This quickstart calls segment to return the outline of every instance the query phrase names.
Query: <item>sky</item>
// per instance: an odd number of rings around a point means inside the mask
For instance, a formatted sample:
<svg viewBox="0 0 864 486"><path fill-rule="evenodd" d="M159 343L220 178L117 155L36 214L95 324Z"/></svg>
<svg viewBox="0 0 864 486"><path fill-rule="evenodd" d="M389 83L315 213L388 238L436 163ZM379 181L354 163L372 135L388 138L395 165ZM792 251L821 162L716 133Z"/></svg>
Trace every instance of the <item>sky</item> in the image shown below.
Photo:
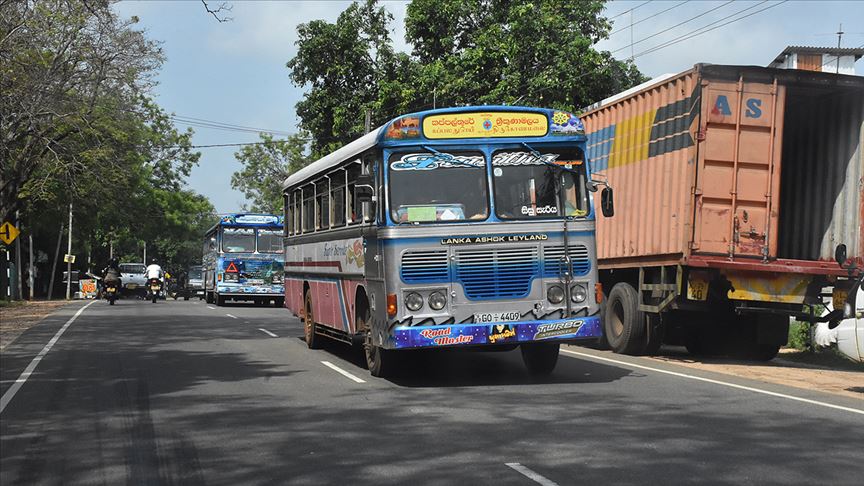
<svg viewBox="0 0 864 486"><path fill-rule="evenodd" d="M296 133L298 120L293 106L303 97L303 89L292 85L285 63L296 54L296 26L317 18L333 22L351 2L335 1L229 1L231 21L221 23L208 14L199 0L173 1L122 1L114 6L121 17L137 16L150 39L160 41L167 59L159 75L154 95L160 106L179 117L199 119L269 131L278 134ZM635 63L647 77L684 71L697 63L767 65L788 45L837 46L837 31L843 23L842 47L864 47L864 1L786 1L776 0L734 1L675 0L669 1L608 1L605 15L614 22L612 36L594 47L610 51L621 60L634 55ZM201 148L202 157L188 180L190 188L208 197L220 213L239 211L246 201L244 195L230 187L231 174L242 167L234 158L237 147ZM197 145L255 142L259 136L250 130L236 131L196 126L193 143ZM383 5L393 14L392 37L397 50L411 51L404 39L404 19L408 1L383 1ZM699 36L686 37L701 28L715 28ZM857 74L864 74L864 59L856 63ZM219 0L208 1L212 9L219 5ZM669 42L669 47L652 50Z"/></svg>

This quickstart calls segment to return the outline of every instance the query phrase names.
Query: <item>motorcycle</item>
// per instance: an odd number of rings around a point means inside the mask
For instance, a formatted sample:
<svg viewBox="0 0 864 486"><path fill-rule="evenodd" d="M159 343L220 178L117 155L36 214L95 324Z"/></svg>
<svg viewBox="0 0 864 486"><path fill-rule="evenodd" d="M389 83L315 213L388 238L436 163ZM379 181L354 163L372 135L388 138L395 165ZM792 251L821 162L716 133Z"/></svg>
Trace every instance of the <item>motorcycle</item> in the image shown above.
<svg viewBox="0 0 864 486"><path fill-rule="evenodd" d="M160 293L162 286L160 280L157 278L149 278L147 284L147 299L150 300L155 304L160 295Z"/></svg>
<svg viewBox="0 0 864 486"><path fill-rule="evenodd" d="M118 295L119 291L119 286L118 282L111 282L105 283L104 290L104 294L110 305L114 305Z"/></svg>

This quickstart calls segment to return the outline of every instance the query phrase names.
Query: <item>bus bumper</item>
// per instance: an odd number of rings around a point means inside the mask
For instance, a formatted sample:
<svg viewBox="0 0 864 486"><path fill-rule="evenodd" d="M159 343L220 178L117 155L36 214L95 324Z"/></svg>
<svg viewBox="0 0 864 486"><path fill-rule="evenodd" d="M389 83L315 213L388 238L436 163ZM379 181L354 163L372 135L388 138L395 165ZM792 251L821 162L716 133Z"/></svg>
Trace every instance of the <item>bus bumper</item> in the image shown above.
<svg viewBox="0 0 864 486"><path fill-rule="evenodd" d="M543 341L594 341L602 336L600 316L591 316L557 320L494 323L490 324L459 324L434 326L396 327L393 334L393 348L398 349L449 346L467 346L508 344Z"/></svg>

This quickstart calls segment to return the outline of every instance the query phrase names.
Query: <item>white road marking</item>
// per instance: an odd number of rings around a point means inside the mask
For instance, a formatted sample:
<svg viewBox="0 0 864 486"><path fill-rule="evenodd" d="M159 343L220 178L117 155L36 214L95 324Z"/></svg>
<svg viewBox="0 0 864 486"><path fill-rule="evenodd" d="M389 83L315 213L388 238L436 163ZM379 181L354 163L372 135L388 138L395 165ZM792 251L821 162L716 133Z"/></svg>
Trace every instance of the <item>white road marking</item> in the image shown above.
<svg viewBox="0 0 864 486"><path fill-rule="evenodd" d="M77 318L88 307L97 301L94 300L81 308L62 326L52 338L43 348L40 352L28 365L18 378L3 395L0 399L0 412L1 414L8 404L35 370L38 364L56 343L65 331Z"/></svg>
<svg viewBox="0 0 864 486"><path fill-rule="evenodd" d="M225 315L231 318L237 319L239 318L235 316L230 314L227 314Z"/></svg>
<svg viewBox="0 0 864 486"><path fill-rule="evenodd" d="M753 392L810 404L854 413L864 415L864 410L855 408L847 407L819 401L756 388L697 376L693 375L656 368L589 354L568 350L562 349L561 352L571 355L618 364L631 367L694 380Z"/></svg>
<svg viewBox="0 0 864 486"><path fill-rule="evenodd" d="M541 475L530 469L524 466L519 463L505 463L505 465L513 469L532 480L542 485L547 486L558 486L558 484Z"/></svg>
<svg viewBox="0 0 864 486"><path fill-rule="evenodd" d="M216 308L208 305L207 308L212 310L216 310Z"/></svg>
<svg viewBox="0 0 864 486"><path fill-rule="evenodd" d="M358 377L349 372L342 369L328 361L321 361L321 363L357 383L365 383L365 380Z"/></svg>
<svg viewBox="0 0 864 486"><path fill-rule="evenodd" d="M261 328L257 329L269 335L270 336L275 338L278 337L277 335L265 329Z"/></svg>

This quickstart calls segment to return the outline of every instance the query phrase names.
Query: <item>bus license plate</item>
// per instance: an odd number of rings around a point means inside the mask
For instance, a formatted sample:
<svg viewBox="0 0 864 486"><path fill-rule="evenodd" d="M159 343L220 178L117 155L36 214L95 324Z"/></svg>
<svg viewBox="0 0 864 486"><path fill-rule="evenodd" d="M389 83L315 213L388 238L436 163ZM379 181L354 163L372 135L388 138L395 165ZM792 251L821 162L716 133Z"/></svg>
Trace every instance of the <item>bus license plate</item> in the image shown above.
<svg viewBox="0 0 864 486"><path fill-rule="evenodd" d="M250 279L246 282L251 285L260 285L264 284L264 280L262 279Z"/></svg>
<svg viewBox="0 0 864 486"><path fill-rule="evenodd" d="M485 323L508 322L518 321L520 318L520 312L495 312L491 313L474 313L474 323Z"/></svg>

